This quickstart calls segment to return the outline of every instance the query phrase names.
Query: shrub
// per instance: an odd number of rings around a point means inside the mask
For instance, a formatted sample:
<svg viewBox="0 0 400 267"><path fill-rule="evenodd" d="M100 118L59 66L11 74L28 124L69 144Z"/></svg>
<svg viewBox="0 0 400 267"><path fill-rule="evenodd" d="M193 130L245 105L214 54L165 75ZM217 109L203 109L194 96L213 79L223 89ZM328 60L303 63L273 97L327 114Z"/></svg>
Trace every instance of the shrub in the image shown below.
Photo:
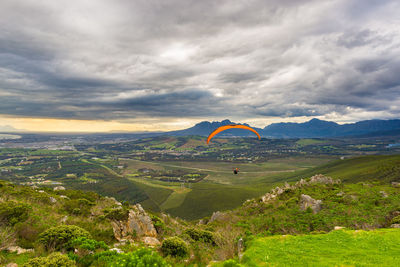
<svg viewBox="0 0 400 267"><path fill-rule="evenodd" d="M165 229L165 224L163 220L157 216L152 214L150 214L150 217L152 221L154 226L156 229L157 233L162 233Z"/></svg>
<svg viewBox="0 0 400 267"><path fill-rule="evenodd" d="M124 208L116 208L114 209L104 209L103 211L105 215L106 218L113 220L123 221L128 219L129 215L129 210Z"/></svg>
<svg viewBox="0 0 400 267"><path fill-rule="evenodd" d="M395 217L394 217L391 222L393 224L400 224L400 215L399 215Z"/></svg>
<svg viewBox="0 0 400 267"><path fill-rule="evenodd" d="M39 235L38 241L45 246L46 249L51 249L53 248L57 250L65 249L68 250L72 249L71 241L80 237L84 237L89 238L91 237L89 233L85 230L77 226L73 225L62 225L60 226L52 227Z"/></svg>
<svg viewBox="0 0 400 267"><path fill-rule="evenodd" d="M88 215L90 212L91 207L95 204L94 203L84 198L79 198L81 199L77 199L67 200L64 205L65 210L74 215Z"/></svg>
<svg viewBox="0 0 400 267"><path fill-rule="evenodd" d="M196 240L194 241L199 241L212 244L214 245L215 243L214 237L212 232L208 231L200 230L201 229L190 228L185 231L185 233L189 235L191 239Z"/></svg>
<svg viewBox="0 0 400 267"><path fill-rule="evenodd" d="M161 251L162 251L164 255L169 255L175 257L182 257L182 258L188 255L189 251L189 250L186 244L181 238L177 237L171 237L164 240L161 247Z"/></svg>
<svg viewBox="0 0 400 267"><path fill-rule="evenodd" d="M72 260L68 258L69 257L60 253L53 253L46 257L39 257L31 259L22 266L25 267L56 267L54 266L61 267L69 267L76 266L75 262Z"/></svg>
<svg viewBox="0 0 400 267"><path fill-rule="evenodd" d="M8 227L2 228L4 227L0 227L0 251L14 244L16 240L15 234L12 230L12 229Z"/></svg>
<svg viewBox="0 0 400 267"><path fill-rule="evenodd" d="M229 260L224 261L222 265L222 267L239 267L244 266L238 263L234 260L233 259L229 259Z"/></svg>
<svg viewBox="0 0 400 267"><path fill-rule="evenodd" d="M33 208L29 205L22 203L17 203L13 201L9 201L1 203L0 204L0 225L1 223L12 226L19 222L24 222L29 217L29 213L32 209Z"/></svg>
<svg viewBox="0 0 400 267"><path fill-rule="evenodd" d="M108 246L106 245L104 241L98 241L85 237L79 237L71 241L71 246L78 249L82 249L90 251L94 251L98 249L108 250Z"/></svg>
<svg viewBox="0 0 400 267"><path fill-rule="evenodd" d="M124 266L135 267L147 266L158 267L170 267L170 265L158 254L150 249L145 248L141 248L133 252L123 254L119 254L117 257L113 258L111 263L108 264L108 266L113 267L126 267Z"/></svg>

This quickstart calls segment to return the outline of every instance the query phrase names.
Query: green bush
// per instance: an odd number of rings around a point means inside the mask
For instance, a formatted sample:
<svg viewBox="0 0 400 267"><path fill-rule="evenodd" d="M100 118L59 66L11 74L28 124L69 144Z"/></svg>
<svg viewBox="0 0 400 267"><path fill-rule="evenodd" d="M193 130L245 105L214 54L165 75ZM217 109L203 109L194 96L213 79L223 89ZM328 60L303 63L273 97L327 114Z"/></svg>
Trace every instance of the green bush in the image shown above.
<svg viewBox="0 0 400 267"><path fill-rule="evenodd" d="M395 217L394 217L391 222L393 224L400 224L400 215L399 215Z"/></svg>
<svg viewBox="0 0 400 267"><path fill-rule="evenodd" d="M129 216L129 210L125 208L117 208L113 209L104 209L103 211L105 215L105 217L112 220L116 220L120 221L127 220Z"/></svg>
<svg viewBox="0 0 400 267"><path fill-rule="evenodd" d="M150 214L150 217L152 221L154 226L156 229L157 233L162 233L165 229L165 224L163 220L157 216L152 214Z"/></svg>
<svg viewBox="0 0 400 267"><path fill-rule="evenodd" d="M164 255L169 255L175 257L182 257L182 258L187 256L189 252L189 250L186 244L181 238L177 237L171 237L164 240L161 247L161 251L162 251Z"/></svg>
<svg viewBox="0 0 400 267"><path fill-rule="evenodd" d="M22 203L17 203L13 201L8 201L6 202L0 203L0 224L4 224L13 226L14 225L19 222L24 222L29 216L30 211L32 210L32 206Z"/></svg>
<svg viewBox="0 0 400 267"><path fill-rule="evenodd" d="M82 249L90 251L94 251L99 249L108 250L108 247L104 241L98 241L85 237L79 237L71 241L71 246L77 249Z"/></svg>
<svg viewBox="0 0 400 267"><path fill-rule="evenodd" d="M115 267L140 267L144 266L161 267L170 267L170 265L158 254L150 249L145 248L141 248L133 252L121 254L114 258L112 262L111 262L106 266Z"/></svg>
<svg viewBox="0 0 400 267"><path fill-rule="evenodd" d="M208 231L200 230L201 229L190 228L185 231L185 233L189 235L191 239L202 242L209 243L214 245L215 243L214 236L212 232Z"/></svg>
<svg viewBox="0 0 400 267"><path fill-rule="evenodd" d="M84 198L79 198L81 199L77 199L67 200L64 204L64 206L65 210L71 214L76 215L89 215L90 213L91 208L94 204L94 202L92 202Z"/></svg>
<svg viewBox="0 0 400 267"><path fill-rule="evenodd" d="M222 267L241 267L244 266L238 263L234 260L233 259L229 259L229 260L224 261L222 265Z"/></svg>
<svg viewBox="0 0 400 267"><path fill-rule="evenodd" d="M45 249L51 249L53 248L57 250L65 249L66 250L70 250L73 248L71 242L73 240L82 237L90 238L92 236L87 231L77 226L73 225L62 225L60 226L52 227L39 235L38 242L44 245Z"/></svg>
<svg viewBox="0 0 400 267"><path fill-rule="evenodd" d="M39 257L31 259L22 266L25 267L69 267L76 266L75 262L72 260L68 258L69 257L60 253L53 253L46 257Z"/></svg>

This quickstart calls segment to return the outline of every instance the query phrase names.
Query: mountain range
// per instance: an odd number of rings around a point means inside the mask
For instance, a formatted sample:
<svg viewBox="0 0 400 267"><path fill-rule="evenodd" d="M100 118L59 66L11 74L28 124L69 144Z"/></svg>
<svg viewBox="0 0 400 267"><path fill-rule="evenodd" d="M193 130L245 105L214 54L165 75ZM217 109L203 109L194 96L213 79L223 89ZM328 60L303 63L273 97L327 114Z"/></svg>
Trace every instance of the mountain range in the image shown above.
<svg viewBox="0 0 400 267"><path fill-rule="evenodd" d="M262 128L252 127L264 137L275 138L313 138L334 137L353 136L370 135L375 133L380 135L388 132L391 134L400 134L400 119L390 120L367 120L354 123L344 124L339 124L334 122L321 120L315 118L303 123L274 123ZM197 135L205 136L211 133L212 131L221 126L231 124L237 124L227 119L219 122L212 122L204 121L197 124L190 128L182 130L168 132L167 134L174 136ZM255 134L250 132L237 129L231 129L219 134L222 136L251 136ZM244 125L251 126L245 123L244 123Z"/></svg>

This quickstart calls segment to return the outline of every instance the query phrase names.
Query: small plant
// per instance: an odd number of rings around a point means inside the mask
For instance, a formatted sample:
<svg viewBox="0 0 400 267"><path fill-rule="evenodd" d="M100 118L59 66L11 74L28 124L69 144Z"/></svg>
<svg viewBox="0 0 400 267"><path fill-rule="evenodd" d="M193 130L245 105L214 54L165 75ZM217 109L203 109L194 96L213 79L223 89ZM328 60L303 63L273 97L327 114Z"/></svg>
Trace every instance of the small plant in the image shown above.
<svg viewBox="0 0 400 267"><path fill-rule="evenodd" d="M177 237L171 237L166 239L165 239L163 243L162 242L161 251L162 251L164 255L169 255L175 257L181 257L181 258L185 257L189 254L189 250L186 244L181 238Z"/></svg>
<svg viewBox="0 0 400 267"><path fill-rule="evenodd" d="M73 247L71 243L72 240L82 237L89 238L91 237L89 233L85 230L77 226L73 225L62 225L53 227L40 234L38 239L39 243L43 244L46 249L48 250L53 248L57 250L61 250L63 249L67 250L71 250Z"/></svg>
<svg viewBox="0 0 400 267"><path fill-rule="evenodd" d="M61 267L71 267L76 266L75 262L72 260L68 258L69 257L60 253L53 253L46 257L39 257L31 259L22 266L25 267L56 267L54 266Z"/></svg>
<svg viewBox="0 0 400 267"><path fill-rule="evenodd" d="M391 222L393 224L400 224L400 215L399 215L395 217L394 217Z"/></svg>

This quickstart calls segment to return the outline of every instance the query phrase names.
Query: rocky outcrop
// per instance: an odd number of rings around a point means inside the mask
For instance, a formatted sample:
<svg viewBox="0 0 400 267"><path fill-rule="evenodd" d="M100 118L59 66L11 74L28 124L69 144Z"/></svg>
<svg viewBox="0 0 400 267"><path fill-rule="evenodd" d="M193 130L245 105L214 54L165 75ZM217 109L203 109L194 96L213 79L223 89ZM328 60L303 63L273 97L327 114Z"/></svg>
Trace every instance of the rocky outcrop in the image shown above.
<svg viewBox="0 0 400 267"><path fill-rule="evenodd" d="M222 212L218 211L215 212L214 211L208 223L211 223L215 221L224 221L229 219L228 215Z"/></svg>
<svg viewBox="0 0 400 267"><path fill-rule="evenodd" d="M392 184L391 182L392 186L397 188L400 187L400 182L392 182Z"/></svg>
<svg viewBox="0 0 400 267"><path fill-rule="evenodd" d="M293 185L289 185L286 181L283 187L277 187L273 189L268 193L261 197L261 201L265 203L267 203L276 198L283 193L288 191L297 189L306 186L314 184L328 184L326 185L340 184L342 180L338 179L334 179L330 177L322 175L323 174L319 174L312 176L309 181L302 179L294 184Z"/></svg>
<svg viewBox="0 0 400 267"><path fill-rule="evenodd" d="M66 190L65 187L61 186L57 186L52 189L55 191L62 191Z"/></svg>
<svg viewBox="0 0 400 267"><path fill-rule="evenodd" d="M7 248L8 251L14 253L12 252L16 252L18 254L26 253L28 252L32 252L35 250L31 249L25 249L18 246L11 246Z"/></svg>
<svg viewBox="0 0 400 267"><path fill-rule="evenodd" d="M334 179L330 177L322 175L323 174L319 174L312 176L310 179L309 184L319 183L322 184L331 184L329 185L335 184L339 184L342 182L338 179Z"/></svg>
<svg viewBox="0 0 400 267"><path fill-rule="evenodd" d="M308 195L302 194L300 198L300 208L301 210L305 210L310 207L312 209L313 213L316 213L320 211L322 207L322 200L316 200L311 197Z"/></svg>
<svg viewBox="0 0 400 267"><path fill-rule="evenodd" d="M140 204L135 204L129 211L129 215L127 221L112 221L112 225L114 233L115 238L119 241L130 240L140 240L150 245L153 244L159 244L159 242L156 237L157 237L157 233L155 228L150 217L141 206Z"/></svg>

